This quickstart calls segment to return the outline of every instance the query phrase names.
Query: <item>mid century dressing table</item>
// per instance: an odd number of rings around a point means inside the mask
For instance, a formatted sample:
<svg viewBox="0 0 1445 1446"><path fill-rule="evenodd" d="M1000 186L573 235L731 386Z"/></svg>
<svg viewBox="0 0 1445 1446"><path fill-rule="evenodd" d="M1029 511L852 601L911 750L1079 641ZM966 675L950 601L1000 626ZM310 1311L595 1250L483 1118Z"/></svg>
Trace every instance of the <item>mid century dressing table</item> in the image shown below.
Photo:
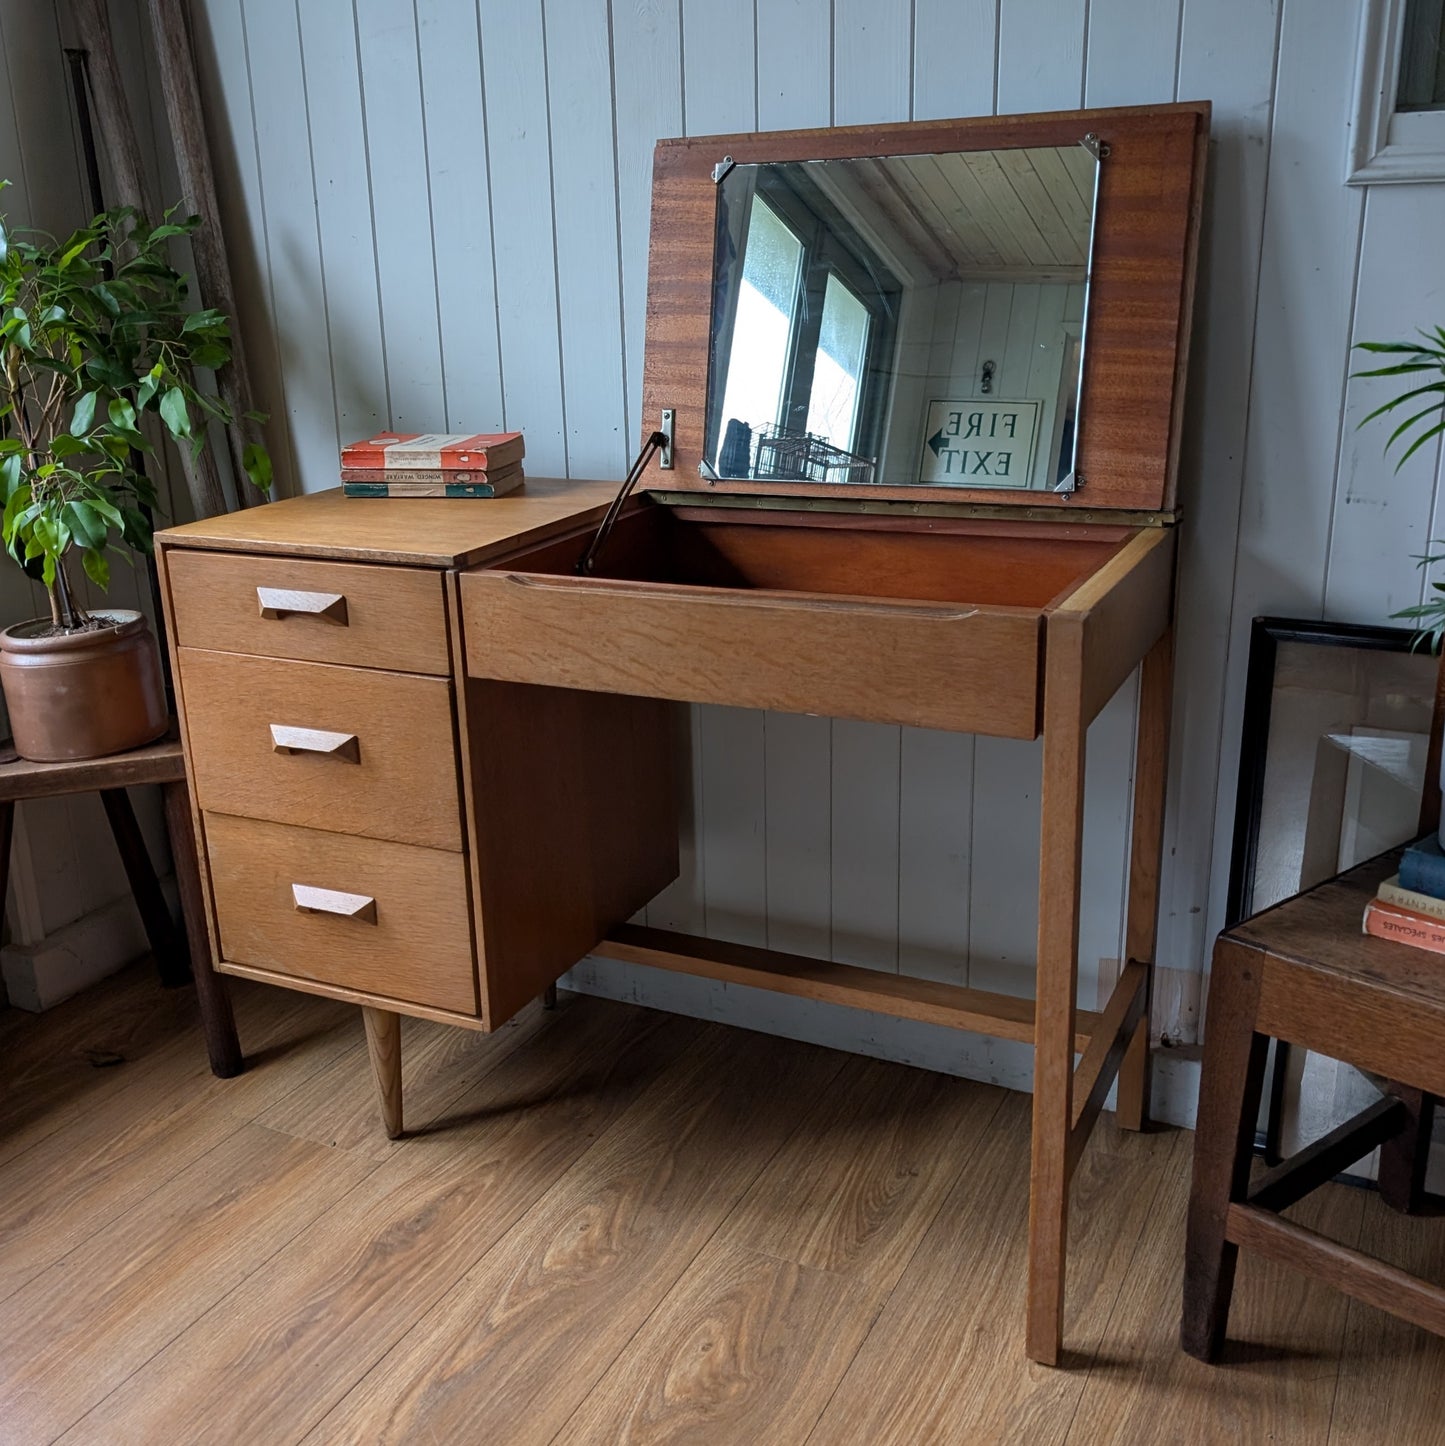
<svg viewBox="0 0 1445 1446"><path fill-rule="evenodd" d="M638 490L598 532L617 483L528 480L525 493L483 503L304 496L162 533L159 542L216 968L361 1004L387 1130L400 1132L399 1015L495 1029L588 952L1035 1044L1027 1352L1047 1364L1060 1358L1069 1181L1113 1083L1120 1124L1139 1129L1148 1119L1148 1038L1169 716L1176 468L1209 106L1186 105L666 141L656 151L644 393L650 440ZM1037 1001L651 930L625 922L677 873L673 700L722 703L1044 741ZM1098 1014L1076 1008L1085 736L1089 723L1141 663L1124 969Z"/></svg>

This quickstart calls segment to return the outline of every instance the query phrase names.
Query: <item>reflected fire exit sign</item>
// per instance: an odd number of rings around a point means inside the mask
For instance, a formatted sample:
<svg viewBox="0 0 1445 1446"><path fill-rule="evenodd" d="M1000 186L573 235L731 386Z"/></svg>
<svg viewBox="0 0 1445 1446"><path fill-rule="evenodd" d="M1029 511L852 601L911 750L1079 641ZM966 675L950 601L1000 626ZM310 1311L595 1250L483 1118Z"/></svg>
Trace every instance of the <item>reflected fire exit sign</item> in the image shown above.
<svg viewBox="0 0 1445 1446"><path fill-rule="evenodd" d="M964 486L1029 487L1031 479L1041 412L1040 401L1009 401L992 398L954 401L938 400L930 402L926 416L919 482Z"/></svg>

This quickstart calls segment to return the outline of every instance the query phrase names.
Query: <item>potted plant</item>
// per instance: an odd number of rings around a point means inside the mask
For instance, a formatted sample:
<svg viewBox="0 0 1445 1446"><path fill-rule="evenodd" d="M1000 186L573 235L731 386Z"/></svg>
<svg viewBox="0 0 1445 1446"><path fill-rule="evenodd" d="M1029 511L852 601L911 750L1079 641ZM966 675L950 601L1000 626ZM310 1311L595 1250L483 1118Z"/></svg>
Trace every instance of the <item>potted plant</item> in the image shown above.
<svg viewBox="0 0 1445 1446"><path fill-rule="evenodd" d="M11 558L46 587L50 614L0 630L0 676L17 751L25 758L48 761L93 757L135 747L162 735L167 725L158 650L144 617L133 610L85 608L78 594L75 565L102 591L109 585L111 549L150 552L149 510L158 500L142 460L151 450L140 419L153 412L179 447L205 448L207 421L232 422L227 406L194 386L195 368L215 370L230 359L228 318L216 310L188 310L186 278L169 263L167 244L200 224L196 216L152 226L132 208L105 212L61 243L40 233L8 234L0 215L0 534ZM247 448L246 470L263 491L270 486L270 462L262 448Z"/></svg>

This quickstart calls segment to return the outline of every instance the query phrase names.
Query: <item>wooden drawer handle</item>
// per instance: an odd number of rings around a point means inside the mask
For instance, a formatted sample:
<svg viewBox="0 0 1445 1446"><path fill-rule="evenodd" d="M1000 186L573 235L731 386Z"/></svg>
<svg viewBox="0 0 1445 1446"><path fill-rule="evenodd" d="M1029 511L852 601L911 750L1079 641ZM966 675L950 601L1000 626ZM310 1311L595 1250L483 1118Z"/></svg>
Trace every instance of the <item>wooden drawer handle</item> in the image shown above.
<svg viewBox="0 0 1445 1446"><path fill-rule="evenodd" d="M262 587L256 589L261 617L271 619L281 619L294 615L311 616L342 626L348 625L347 601L345 595L320 592Z"/></svg>
<svg viewBox="0 0 1445 1446"><path fill-rule="evenodd" d="M323 755L359 764L359 740L357 735L273 723L269 726L275 752L289 754L310 753Z"/></svg>
<svg viewBox="0 0 1445 1446"><path fill-rule="evenodd" d="M377 907L374 897L294 883L291 887L296 910L305 913L326 914L353 919L375 925L377 921Z"/></svg>

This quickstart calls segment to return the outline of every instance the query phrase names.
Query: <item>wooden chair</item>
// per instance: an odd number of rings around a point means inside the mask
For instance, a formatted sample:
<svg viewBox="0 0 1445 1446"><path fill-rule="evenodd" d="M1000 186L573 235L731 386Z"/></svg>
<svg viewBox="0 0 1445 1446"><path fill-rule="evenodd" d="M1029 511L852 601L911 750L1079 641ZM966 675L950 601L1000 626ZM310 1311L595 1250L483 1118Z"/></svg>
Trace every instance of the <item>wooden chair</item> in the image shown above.
<svg viewBox="0 0 1445 1446"><path fill-rule="evenodd" d="M65 763L38 763L13 757L0 762L0 915L5 907L15 807L23 800L91 791L99 791L163 984L177 986L194 978L207 1053L213 1073L224 1079L239 1074L244 1066L225 984L211 966L182 746L177 738L169 737L157 743L107 758ZM184 939L175 929L125 789L142 783L162 786L185 927Z"/></svg>
<svg viewBox="0 0 1445 1446"><path fill-rule="evenodd" d="M1380 1146L1379 1188L1384 1203L1413 1214L1422 1208L1435 1097L1445 1095L1445 956L1362 934L1361 917L1380 882L1398 869L1400 850L1394 850L1240 923L1219 935L1213 956L1187 1232L1181 1343L1186 1352L1208 1362L1217 1359L1225 1338L1238 1250L1242 1245L1321 1279L1371 1305L1445 1335L1445 1290L1282 1218L1278 1213ZM1249 1185L1255 1132L1270 1037L1345 1061L1392 1081L1382 1099ZM1432 831L1438 823L1441 734L1445 716L1445 673L1438 684L1420 832Z"/></svg>

